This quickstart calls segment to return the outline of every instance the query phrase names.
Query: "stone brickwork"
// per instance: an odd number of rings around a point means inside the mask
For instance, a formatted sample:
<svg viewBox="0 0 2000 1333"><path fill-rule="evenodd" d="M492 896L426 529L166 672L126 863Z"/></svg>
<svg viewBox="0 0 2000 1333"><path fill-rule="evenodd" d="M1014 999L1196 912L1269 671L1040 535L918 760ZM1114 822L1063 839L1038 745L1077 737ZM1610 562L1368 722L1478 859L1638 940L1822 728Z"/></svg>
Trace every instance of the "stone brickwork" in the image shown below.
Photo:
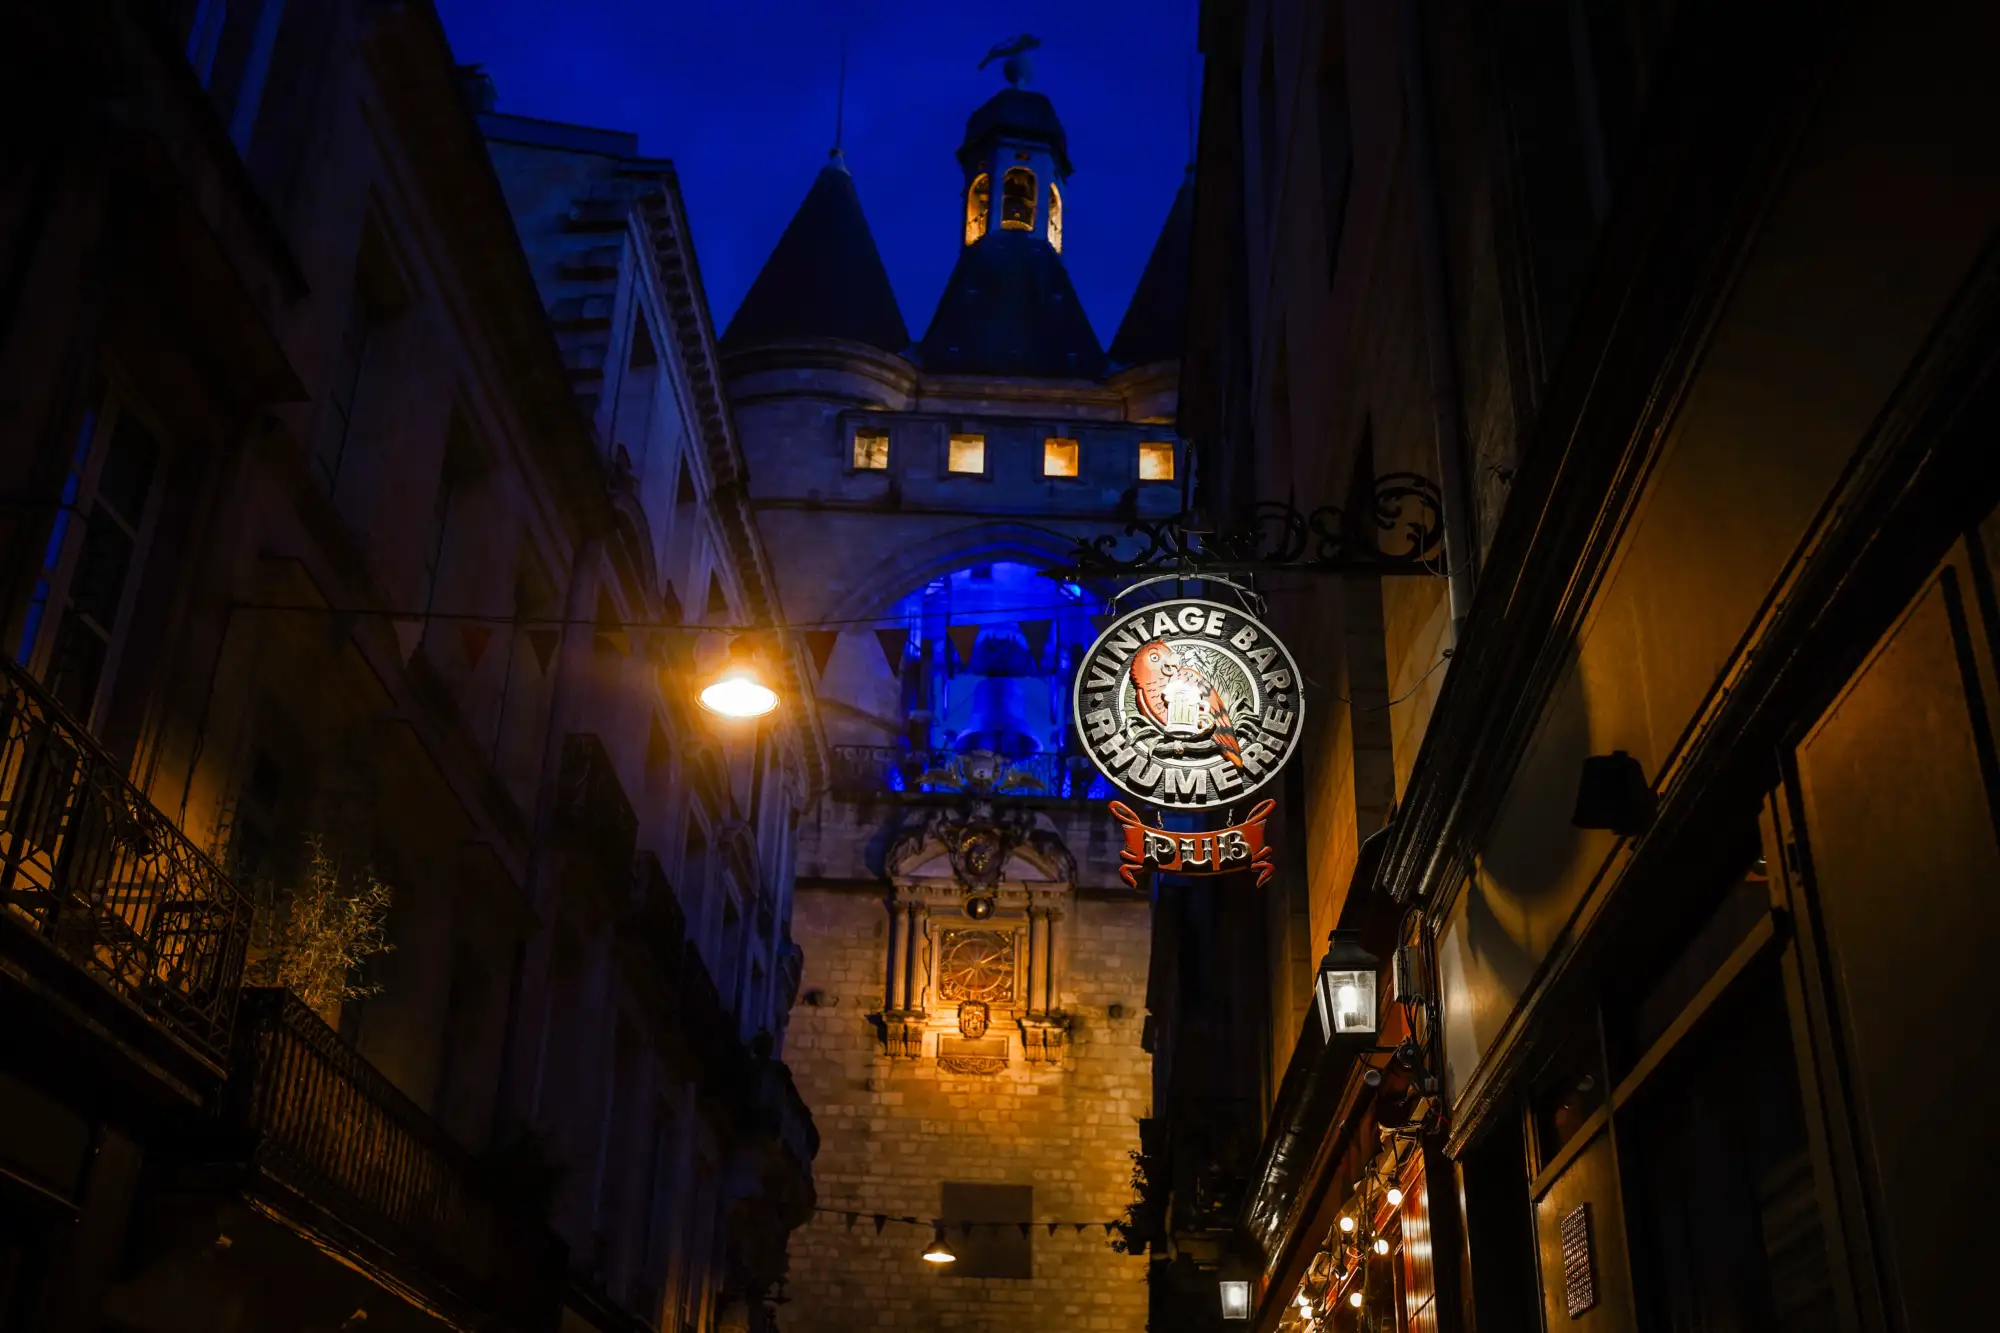
<svg viewBox="0 0 2000 1333"><path fill-rule="evenodd" d="M1137 1120L1149 1114L1151 1060L1140 1044L1151 923L1145 899L1072 898L1061 1004L1072 1022L1067 1050L1059 1064L1028 1063L1015 1030L1005 1073L965 1077L940 1071L932 1035L917 1059L890 1059L870 1015L882 1010L889 943L888 897L856 886L816 887L801 883L793 926L805 950L803 990L809 998L792 1013L786 1056L823 1134L814 1176L821 1207L861 1212L851 1231L837 1214L822 1213L792 1237L788 1303L778 1316L787 1333L953 1329L964 1333L1143 1329L1146 1315L1145 1259L1115 1252L1104 1229L1034 1228L1032 1279L964 1279L920 1260L927 1232L891 1223L878 1237L869 1213L938 1217L944 1181L1032 1185L1035 1221L1119 1219L1132 1199L1130 1154L1138 1148Z"/></svg>

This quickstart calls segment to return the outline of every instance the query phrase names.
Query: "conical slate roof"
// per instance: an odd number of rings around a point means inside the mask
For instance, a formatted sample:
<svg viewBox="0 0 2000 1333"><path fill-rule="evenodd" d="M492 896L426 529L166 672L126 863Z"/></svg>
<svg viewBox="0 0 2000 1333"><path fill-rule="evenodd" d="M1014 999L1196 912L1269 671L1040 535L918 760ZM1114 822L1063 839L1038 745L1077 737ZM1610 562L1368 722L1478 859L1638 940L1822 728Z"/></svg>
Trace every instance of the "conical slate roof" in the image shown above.
<svg viewBox="0 0 2000 1333"><path fill-rule="evenodd" d="M920 363L931 372L1048 378L1101 378L1105 369L1105 356L1060 258L1047 242L1029 233L996 229L962 250L919 350Z"/></svg>
<svg viewBox="0 0 2000 1333"><path fill-rule="evenodd" d="M1179 359L1183 349L1193 204L1193 177L1191 168L1176 196L1109 351L1110 360L1121 365L1138 365Z"/></svg>
<svg viewBox="0 0 2000 1333"><path fill-rule="evenodd" d="M867 344L899 354L909 347L910 339L852 179L838 153L821 171L731 321L722 340L725 348L763 341L802 338L834 338Z"/></svg>

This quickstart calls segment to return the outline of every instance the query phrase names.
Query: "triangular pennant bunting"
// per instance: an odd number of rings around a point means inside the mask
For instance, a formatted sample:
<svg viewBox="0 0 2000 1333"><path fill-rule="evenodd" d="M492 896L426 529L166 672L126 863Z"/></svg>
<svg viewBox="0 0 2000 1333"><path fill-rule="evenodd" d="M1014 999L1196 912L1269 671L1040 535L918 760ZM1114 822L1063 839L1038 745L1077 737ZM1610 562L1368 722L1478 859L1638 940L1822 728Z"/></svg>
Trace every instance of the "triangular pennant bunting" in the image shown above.
<svg viewBox="0 0 2000 1333"><path fill-rule="evenodd" d="M1112 1221L1106 1221L1103 1225L1106 1234L1110 1235L1114 1233L1117 1224Z"/></svg>
<svg viewBox="0 0 2000 1333"><path fill-rule="evenodd" d="M947 628L946 633L962 665L969 665L982 627L977 625L954 625Z"/></svg>
<svg viewBox="0 0 2000 1333"><path fill-rule="evenodd" d="M1018 1228L1022 1237L1026 1239L1030 1237L1032 1227L1032 1223L1026 1221L1018 1223Z"/></svg>
<svg viewBox="0 0 2000 1333"><path fill-rule="evenodd" d="M850 1211L843 1214L844 1222L844 1229L851 1232L856 1224L859 1215Z"/></svg>
<svg viewBox="0 0 2000 1333"><path fill-rule="evenodd" d="M1057 1234L1060 1224L1061 1223L1052 1221L1046 1224L1048 1233L1051 1238Z"/></svg>
<svg viewBox="0 0 2000 1333"><path fill-rule="evenodd" d="M816 675L823 675L825 671L831 655L837 645L839 634L839 630L815 630L804 632L804 638L813 663Z"/></svg>
<svg viewBox="0 0 2000 1333"><path fill-rule="evenodd" d="M909 637L908 629L899 627L894 629L877 629L875 633L891 672L900 673Z"/></svg>
<svg viewBox="0 0 2000 1333"><path fill-rule="evenodd" d="M875 1232L878 1236L881 1234L888 1219L886 1215L877 1213L872 1216L872 1220Z"/></svg>
<svg viewBox="0 0 2000 1333"><path fill-rule="evenodd" d="M534 630L527 630L527 637L541 669L544 673L548 671L560 637L557 631L550 629Z"/></svg>
<svg viewBox="0 0 2000 1333"><path fill-rule="evenodd" d="M973 1224L969 1222L960 1222L961 1237L969 1239L972 1234Z"/></svg>
<svg viewBox="0 0 2000 1333"><path fill-rule="evenodd" d="M476 671L490 643L493 631L490 626L479 624L467 624L460 627L460 634L462 645L469 668Z"/></svg>
<svg viewBox="0 0 2000 1333"><path fill-rule="evenodd" d="M424 619L413 617L395 617L391 622L401 658L407 664L413 656L422 638L425 624Z"/></svg>
<svg viewBox="0 0 2000 1333"><path fill-rule="evenodd" d="M1019 627L1032 660L1039 667L1047 643L1053 621L1046 619L1019 622Z"/></svg>
<svg viewBox="0 0 2000 1333"><path fill-rule="evenodd" d="M1088 1224L1082 1222L1078 1222L1073 1224L1074 1229L1077 1234L1082 1234L1085 1230Z"/></svg>

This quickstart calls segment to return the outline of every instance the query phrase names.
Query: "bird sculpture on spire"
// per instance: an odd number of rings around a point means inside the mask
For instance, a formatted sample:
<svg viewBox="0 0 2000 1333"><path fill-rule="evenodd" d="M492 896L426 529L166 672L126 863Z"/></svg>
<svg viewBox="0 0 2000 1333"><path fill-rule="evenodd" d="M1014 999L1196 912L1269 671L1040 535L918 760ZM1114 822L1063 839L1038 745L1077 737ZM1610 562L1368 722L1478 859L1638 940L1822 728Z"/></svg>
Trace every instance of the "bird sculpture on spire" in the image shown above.
<svg viewBox="0 0 2000 1333"><path fill-rule="evenodd" d="M1021 87L1027 84L1032 75L1032 65L1028 53L1041 45L1040 39L1031 34L1023 33L1004 40L991 48L978 66L982 70L995 59L1003 60L1003 73L1012 87Z"/></svg>

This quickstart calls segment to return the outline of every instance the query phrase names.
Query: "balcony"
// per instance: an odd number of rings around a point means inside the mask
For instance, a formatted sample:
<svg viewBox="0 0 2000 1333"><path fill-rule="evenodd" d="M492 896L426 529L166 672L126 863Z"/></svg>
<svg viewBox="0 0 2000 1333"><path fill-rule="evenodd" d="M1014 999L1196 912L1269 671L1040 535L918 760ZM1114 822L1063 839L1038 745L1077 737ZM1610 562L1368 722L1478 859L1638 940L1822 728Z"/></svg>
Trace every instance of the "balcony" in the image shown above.
<svg viewBox="0 0 2000 1333"><path fill-rule="evenodd" d="M843 745L832 747L833 769L832 790L837 799L849 801L895 800L922 801L975 795L986 799L1007 798L1030 802L1078 802L1110 796L1110 789L1085 757L1040 754L1011 759L986 751L955 751Z"/></svg>
<svg viewBox="0 0 2000 1333"><path fill-rule="evenodd" d="M559 1319L567 1262L564 1246L544 1222L507 1203L489 1188L478 1162L319 1017L286 990L254 989L245 992L231 1072L209 1156L247 1170L246 1192L323 1246L390 1287L413 1290L459 1327L487 1326L531 1330L553 1329Z"/></svg>
<svg viewBox="0 0 2000 1333"><path fill-rule="evenodd" d="M163 1032L211 1075L220 1074L229 1056L249 927L249 905L218 867L124 776L122 766L11 660L0 677L0 948L30 974L59 991L76 969L94 979L114 999L110 1009L151 1019L144 1036L151 1041Z"/></svg>
<svg viewBox="0 0 2000 1333"><path fill-rule="evenodd" d="M560 763L554 833L573 865L592 880L605 888L625 885L632 873L637 837L637 818L600 737L590 733L573 733L565 737Z"/></svg>

